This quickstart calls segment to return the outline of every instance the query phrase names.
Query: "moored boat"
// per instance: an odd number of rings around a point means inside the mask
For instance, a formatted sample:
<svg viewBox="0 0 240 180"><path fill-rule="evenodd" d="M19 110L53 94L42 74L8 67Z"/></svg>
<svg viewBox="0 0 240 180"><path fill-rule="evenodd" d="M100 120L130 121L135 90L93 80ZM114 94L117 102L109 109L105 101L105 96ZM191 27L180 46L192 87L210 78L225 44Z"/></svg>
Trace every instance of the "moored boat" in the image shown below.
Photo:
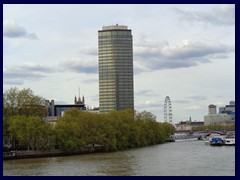
<svg viewBox="0 0 240 180"><path fill-rule="evenodd" d="M227 136L224 141L224 145L230 146L233 145L234 147L235 143L235 136Z"/></svg>
<svg viewBox="0 0 240 180"><path fill-rule="evenodd" d="M205 143L207 145L216 146L220 146L224 145L229 146L235 146L235 133L231 133L226 135L216 134L211 134L208 136L207 137Z"/></svg>
<svg viewBox="0 0 240 180"><path fill-rule="evenodd" d="M210 137L209 141L210 139L210 145L213 146L220 146L224 145L225 137L221 136L212 136L214 137Z"/></svg>

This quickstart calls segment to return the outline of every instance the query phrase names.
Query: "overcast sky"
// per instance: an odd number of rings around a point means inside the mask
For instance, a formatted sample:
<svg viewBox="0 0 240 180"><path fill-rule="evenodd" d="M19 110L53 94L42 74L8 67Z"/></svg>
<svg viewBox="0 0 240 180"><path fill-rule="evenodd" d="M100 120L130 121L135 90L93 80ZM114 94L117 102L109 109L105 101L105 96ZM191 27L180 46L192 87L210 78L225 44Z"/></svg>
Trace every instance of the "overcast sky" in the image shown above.
<svg viewBox="0 0 240 180"><path fill-rule="evenodd" d="M168 5L164 4L142 5L60 5L18 5L4 4L3 9L3 87L5 91L12 87L32 89L36 94L48 99L53 99L58 103L72 104L80 86L81 92L85 97L87 106L94 107L99 106L98 77L98 32L104 25L126 25L132 30L133 40L135 109L139 111L146 110L156 115L158 121L163 121L163 108L165 97L169 96L172 103L173 119L175 123L187 119L191 116L192 120L202 120L208 112L208 104L214 104L218 107L228 105L230 100L235 100L235 5L185 5Z"/></svg>

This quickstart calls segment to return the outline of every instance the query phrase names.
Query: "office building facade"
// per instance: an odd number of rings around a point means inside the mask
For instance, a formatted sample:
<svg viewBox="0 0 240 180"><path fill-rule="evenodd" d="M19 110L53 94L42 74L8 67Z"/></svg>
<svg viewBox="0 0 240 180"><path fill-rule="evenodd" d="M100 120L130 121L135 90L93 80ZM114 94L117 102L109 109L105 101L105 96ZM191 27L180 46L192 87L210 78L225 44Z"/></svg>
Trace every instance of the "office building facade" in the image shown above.
<svg viewBox="0 0 240 180"><path fill-rule="evenodd" d="M226 114L231 115L233 120L235 120L235 101L231 101L230 100L229 105L227 105L224 107L219 107L219 114Z"/></svg>
<svg viewBox="0 0 240 180"><path fill-rule="evenodd" d="M220 107L219 109L219 113L217 114L216 110L216 106L212 104L208 106L208 115L204 116L204 125L221 124L235 124L235 101L230 101L230 104L225 106L226 107Z"/></svg>
<svg viewBox="0 0 240 180"><path fill-rule="evenodd" d="M99 104L100 112L108 112L112 110L134 109L134 96L133 73L133 52L132 37L131 30L126 26L114 25L112 26L103 26L102 30L98 30L98 42L99 64Z"/></svg>
<svg viewBox="0 0 240 180"><path fill-rule="evenodd" d="M208 110L209 114L208 112L209 116L211 114L216 114L217 113L216 110L216 106L212 104L208 106Z"/></svg>
<svg viewBox="0 0 240 180"><path fill-rule="evenodd" d="M86 107L84 101L79 101L82 103L76 103L76 102L75 100L75 104L55 104L54 100L48 101L50 100L45 100L45 107L47 111L47 116L53 117L54 116L59 116L57 117L63 116L64 112L73 108L77 108L75 109L86 111ZM79 102L78 100L77 102ZM79 98L80 100L80 97Z"/></svg>

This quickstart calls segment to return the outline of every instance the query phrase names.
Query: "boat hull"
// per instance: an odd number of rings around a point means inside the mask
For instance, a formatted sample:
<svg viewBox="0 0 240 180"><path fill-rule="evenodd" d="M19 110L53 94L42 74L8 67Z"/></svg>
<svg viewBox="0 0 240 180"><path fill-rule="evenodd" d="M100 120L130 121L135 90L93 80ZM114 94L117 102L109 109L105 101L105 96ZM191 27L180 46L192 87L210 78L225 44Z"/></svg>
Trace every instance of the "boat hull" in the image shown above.
<svg viewBox="0 0 240 180"><path fill-rule="evenodd" d="M229 146L235 146L235 138L226 138L224 144L224 145Z"/></svg>
<svg viewBox="0 0 240 180"><path fill-rule="evenodd" d="M213 146L220 146L224 145L224 139L221 137L212 137L210 141L210 145Z"/></svg>

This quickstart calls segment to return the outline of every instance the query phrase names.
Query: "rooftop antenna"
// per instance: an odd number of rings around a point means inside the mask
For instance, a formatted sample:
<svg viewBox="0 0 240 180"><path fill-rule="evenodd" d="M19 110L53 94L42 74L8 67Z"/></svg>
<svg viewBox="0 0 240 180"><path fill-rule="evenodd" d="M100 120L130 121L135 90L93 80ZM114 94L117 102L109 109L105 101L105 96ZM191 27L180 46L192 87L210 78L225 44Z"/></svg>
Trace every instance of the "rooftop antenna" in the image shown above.
<svg viewBox="0 0 240 180"><path fill-rule="evenodd" d="M80 86L79 88L79 98L80 96Z"/></svg>

